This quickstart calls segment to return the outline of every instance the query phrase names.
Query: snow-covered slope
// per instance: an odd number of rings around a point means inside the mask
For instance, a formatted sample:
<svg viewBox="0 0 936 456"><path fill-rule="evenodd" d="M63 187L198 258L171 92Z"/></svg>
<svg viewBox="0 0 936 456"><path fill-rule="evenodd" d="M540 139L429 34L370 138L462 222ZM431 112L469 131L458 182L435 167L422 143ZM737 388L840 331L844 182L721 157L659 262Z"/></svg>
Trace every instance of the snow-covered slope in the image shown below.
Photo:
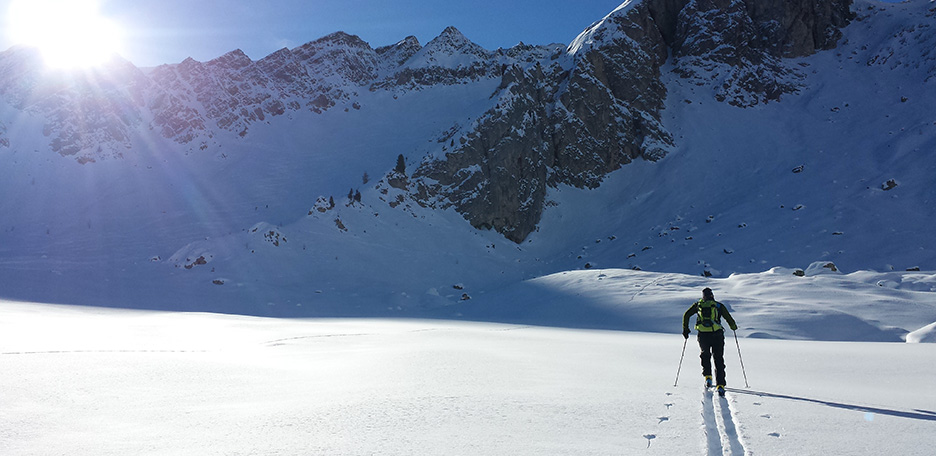
<svg viewBox="0 0 936 456"><path fill-rule="evenodd" d="M599 269L563 272L533 279L455 307L443 309L441 316L504 322L578 327L678 333L683 312L699 297L701 288L710 287L718 291L715 298L724 302L739 323L738 336L755 338L853 341L926 342L931 340L929 321L936 320L936 275L929 273L903 272L875 273L865 271L843 274L823 267L829 263L818 262L806 269L802 277L795 275L794 270L779 268L756 274L735 274L725 279L708 279L703 277L616 269Z"/></svg>
<svg viewBox="0 0 936 456"><path fill-rule="evenodd" d="M413 39L377 49L343 32L252 62L236 51L207 63L189 61L139 73L120 65L135 83L84 85L81 102L109 99L91 111L118 122L108 143L70 155L49 145L61 133L44 108L76 101L54 97L31 103L23 50L6 51L0 69L0 296L34 301L292 316L446 316L639 329L631 319L605 318L600 297L587 297L581 317L568 312L578 301L548 319L534 306L523 308L502 298L565 271L632 268L673 274L696 287L738 274L758 280L801 280L791 273L821 260L845 272L844 289L863 289L867 282L851 274L896 274L882 283L926 282L936 265L932 238L936 129L929 107L934 105L932 6L923 0L891 5L859 0L837 49L781 61L799 73L797 91L745 108L717 100L724 87L705 82L705 67L687 79L672 59L659 69L666 96L658 122L673 138L672 150L656 163L638 159L609 174L576 176L587 190L559 183L526 193L542 201L542 217L522 243L510 242L495 230L475 230L455 208L429 207L413 178L414 169L450 156L465 143L482 151L517 145L485 142L536 129L544 118L519 112L518 123L506 123L508 136L488 136L477 127L513 106L534 106L526 94L548 93L533 74L572 71L586 81L591 73L575 69L575 62L596 63L564 48L521 45L508 50L481 51L453 27L424 47ZM841 331L828 335L766 318L754 318L744 335L821 339L896 340L934 321L929 289L913 288L913 298L887 296L888 287L870 287L868 302L921 303L918 313L888 321L854 291L831 297L831 307L791 304L785 316L806 312L842 316ZM484 201L488 162L452 168L466 200ZM628 2L595 27L610 27L638 3ZM727 303L766 303L769 298L735 296L718 290ZM673 310L695 294L686 289L674 297ZM407 169L402 177L391 171L402 154ZM594 27L575 43L597 39ZM505 179L523 189L527 180ZM677 331L660 323L653 331Z"/></svg>

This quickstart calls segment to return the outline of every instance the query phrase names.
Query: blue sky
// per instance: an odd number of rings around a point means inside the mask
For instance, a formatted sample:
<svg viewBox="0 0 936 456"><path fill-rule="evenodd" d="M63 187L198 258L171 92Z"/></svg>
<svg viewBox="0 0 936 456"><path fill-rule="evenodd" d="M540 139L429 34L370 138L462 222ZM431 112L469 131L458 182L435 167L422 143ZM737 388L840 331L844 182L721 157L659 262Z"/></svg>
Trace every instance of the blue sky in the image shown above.
<svg viewBox="0 0 936 456"><path fill-rule="evenodd" d="M455 26L471 40L488 49L513 46L521 41L530 44L568 43L582 30L617 7L623 0L468 0L457 2L418 0L381 1L377 0L165 0L155 1L123 0L100 0L100 14L121 26L125 35L121 54L138 66L153 66L164 63L178 63L189 56L202 62L239 48L256 60L284 47L292 48L339 30L359 36L374 47L391 44L413 34L424 44L439 34L447 26ZM1 24L7 25L10 0L0 0ZM15 44L5 34L0 34L0 52Z"/></svg>

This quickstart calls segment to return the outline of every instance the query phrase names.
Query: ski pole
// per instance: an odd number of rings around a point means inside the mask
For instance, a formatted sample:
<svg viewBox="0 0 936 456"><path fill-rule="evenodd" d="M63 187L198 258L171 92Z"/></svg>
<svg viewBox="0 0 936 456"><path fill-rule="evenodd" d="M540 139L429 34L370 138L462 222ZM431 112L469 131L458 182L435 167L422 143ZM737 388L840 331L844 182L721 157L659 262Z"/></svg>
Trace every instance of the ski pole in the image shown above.
<svg viewBox="0 0 936 456"><path fill-rule="evenodd" d="M674 383L674 387L676 387L678 383L678 380L679 374L681 370L681 365L684 357L686 346L688 339L687 337L684 341L684 344L682 350L682 354L680 358L679 365Z"/></svg>
<svg viewBox="0 0 936 456"><path fill-rule="evenodd" d="M736 344L738 350L739 358L745 382L745 386L746 388L750 388L746 375L745 368L744 369L743 359L741 355L740 347L737 336L736 331L733 331Z"/></svg>

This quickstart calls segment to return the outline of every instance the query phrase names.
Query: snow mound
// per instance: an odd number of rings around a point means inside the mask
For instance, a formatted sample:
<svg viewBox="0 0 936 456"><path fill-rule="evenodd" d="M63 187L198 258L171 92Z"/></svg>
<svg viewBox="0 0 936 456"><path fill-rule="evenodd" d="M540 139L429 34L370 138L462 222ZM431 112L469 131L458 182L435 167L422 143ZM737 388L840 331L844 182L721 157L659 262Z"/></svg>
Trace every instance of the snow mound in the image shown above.
<svg viewBox="0 0 936 456"><path fill-rule="evenodd" d="M906 341L909 343L936 343L936 322L935 322L910 333L906 336Z"/></svg>
<svg viewBox="0 0 936 456"><path fill-rule="evenodd" d="M168 260L168 262L178 268L191 269L197 266L207 265L213 260L214 254L200 241L196 241L188 244L174 253Z"/></svg>
<svg viewBox="0 0 936 456"><path fill-rule="evenodd" d="M826 261L819 261L811 263L809 267L806 269L805 274L808 276L813 276L825 274L840 274L838 267L834 263Z"/></svg>

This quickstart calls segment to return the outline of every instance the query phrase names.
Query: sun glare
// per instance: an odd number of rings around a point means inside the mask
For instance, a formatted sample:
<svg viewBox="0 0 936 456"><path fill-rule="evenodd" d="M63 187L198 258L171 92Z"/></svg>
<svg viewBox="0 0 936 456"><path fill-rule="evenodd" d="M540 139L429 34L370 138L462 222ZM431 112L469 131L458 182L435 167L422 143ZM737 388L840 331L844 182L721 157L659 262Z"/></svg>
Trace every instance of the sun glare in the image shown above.
<svg viewBox="0 0 936 456"><path fill-rule="evenodd" d="M98 2L93 0L15 0L11 5L8 13L10 38L15 43L35 47L40 50L48 66L61 69L90 67L102 64L120 51L121 31L117 24L100 15Z"/></svg>

